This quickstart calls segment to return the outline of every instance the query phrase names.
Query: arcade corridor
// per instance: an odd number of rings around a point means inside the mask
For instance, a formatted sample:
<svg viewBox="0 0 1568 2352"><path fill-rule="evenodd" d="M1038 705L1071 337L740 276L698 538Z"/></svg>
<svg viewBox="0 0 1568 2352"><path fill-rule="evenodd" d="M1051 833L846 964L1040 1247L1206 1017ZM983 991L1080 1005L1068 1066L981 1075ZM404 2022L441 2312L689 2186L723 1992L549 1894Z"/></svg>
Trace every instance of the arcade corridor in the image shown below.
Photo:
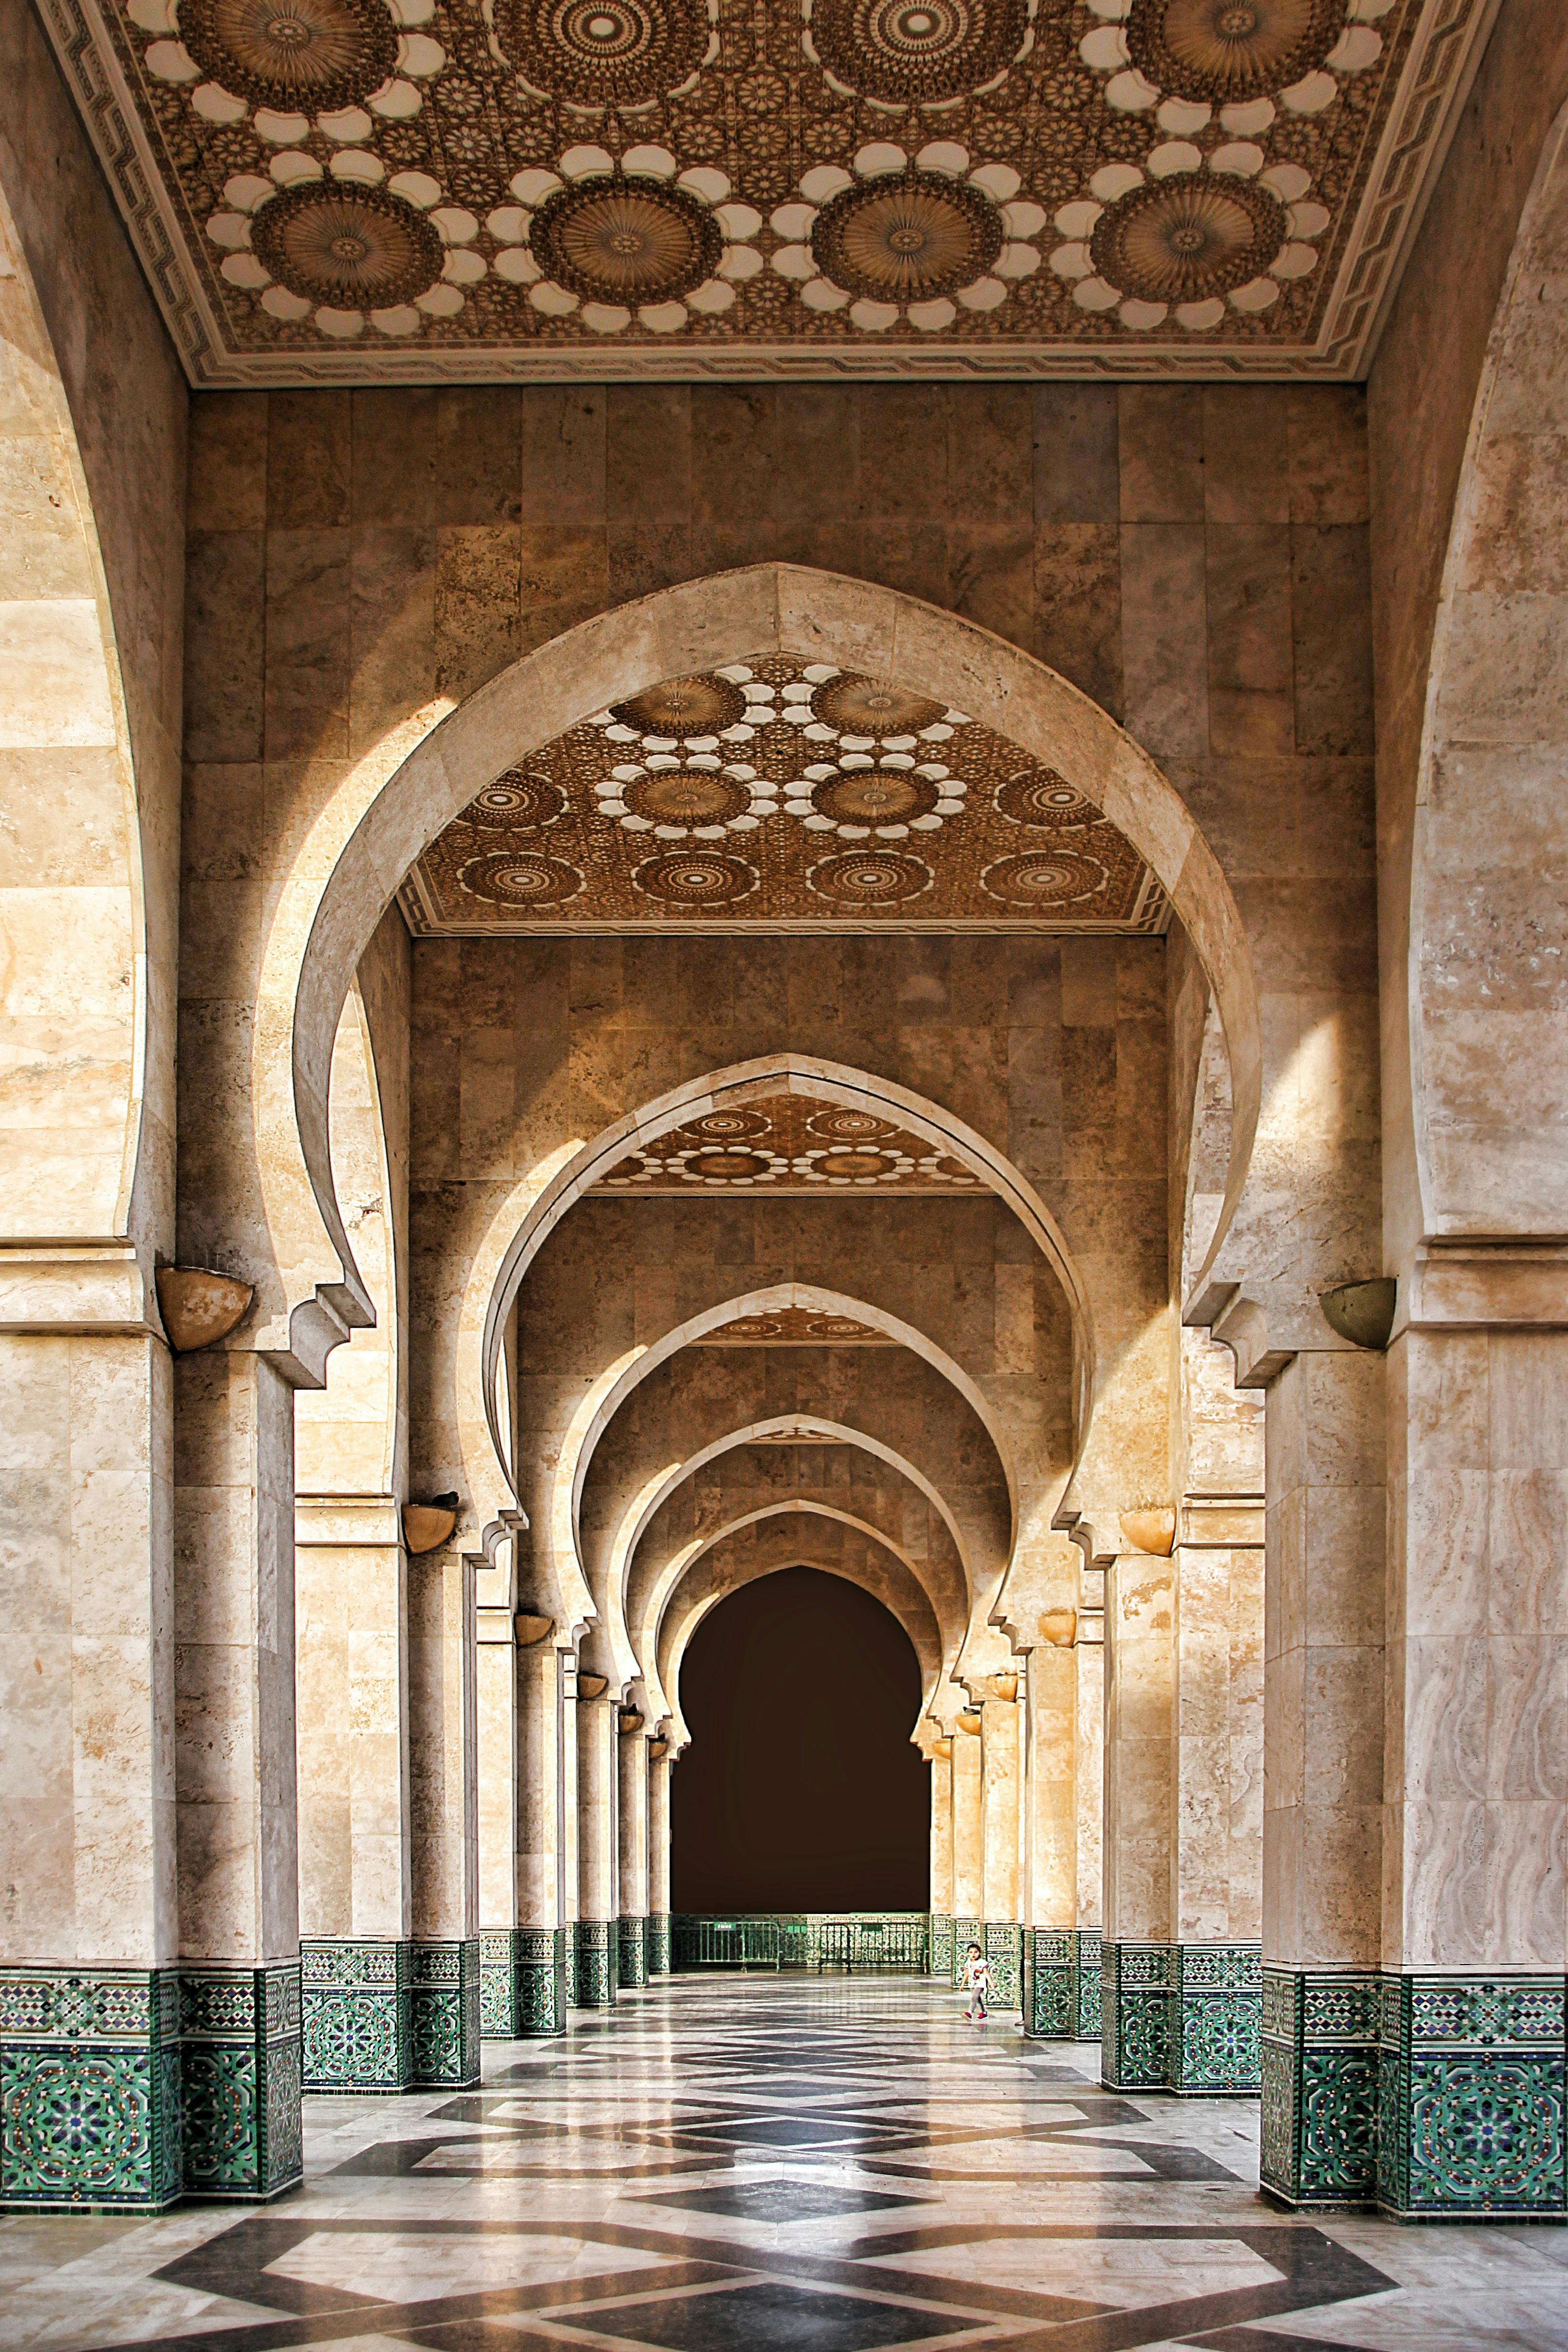
<svg viewBox="0 0 1568 2352"><path fill-rule="evenodd" d="M1356 2215L1293 2221L1257 2193L1256 2105L1103 2093L1094 2046L1023 2042L1011 2017L968 2027L956 1997L924 1981L758 1977L664 1979L551 2043L487 2044L482 2093L307 2102L306 2190L265 2213L193 2208L157 2221L16 2217L0 2225L0 2344L41 2352L176 2344L195 2352L290 2352L295 2346L425 2347L432 2352L543 2352L543 2347L714 2352L869 2352L869 2347L1006 2346L1012 2352L1165 2352L1176 2344L1238 2352L1360 2347L1360 2352L1558 2352L1568 2341L1568 2248L1560 2231L1532 2224L1422 2231Z"/></svg>

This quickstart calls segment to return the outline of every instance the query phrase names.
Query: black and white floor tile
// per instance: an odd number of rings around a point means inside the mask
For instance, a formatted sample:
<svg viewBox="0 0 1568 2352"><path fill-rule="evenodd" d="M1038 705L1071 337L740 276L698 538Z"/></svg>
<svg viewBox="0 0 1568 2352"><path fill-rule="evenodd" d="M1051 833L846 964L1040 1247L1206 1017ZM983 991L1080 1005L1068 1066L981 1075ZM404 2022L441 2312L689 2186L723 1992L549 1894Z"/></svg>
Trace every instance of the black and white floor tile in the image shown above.
<svg viewBox="0 0 1568 2352"><path fill-rule="evenodd" d="M1099 2088L1097 2047L1027 2042L1007 2017L974 2027L944 1989L920 1981L749 1977L667 1980L549 2043L486 2044L484 2087L465 2095L307 2101L307 2188L265 2211L188 2208L161 2221L13 2218L0 2222L0 2346L6 2352L303 2352L307 2346L408 2352L892 2352L892 2347L1041 2352L1568 2352L1568 2231L1550 2225L1400 2227L1355 2215L1294 2221L1258 2195L1254 2105L1109 2093Z"/></svg>

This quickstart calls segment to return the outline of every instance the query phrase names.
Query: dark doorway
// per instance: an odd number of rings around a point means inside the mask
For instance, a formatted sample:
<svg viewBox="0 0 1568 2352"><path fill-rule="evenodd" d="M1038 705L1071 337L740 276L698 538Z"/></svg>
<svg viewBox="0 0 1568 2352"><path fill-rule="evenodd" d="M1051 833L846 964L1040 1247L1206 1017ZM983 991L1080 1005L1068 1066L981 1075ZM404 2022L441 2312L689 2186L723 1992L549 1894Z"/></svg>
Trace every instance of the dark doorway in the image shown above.
<svg viewBox="0 0 1568 2352"><path fill-rule="evenodd" d="M929 1902L929 1768L910 1742L922 1696L917 1658L906 1633L882 1602L841 1578L799 1566L764 1577L723 1601L700 1625L687 1650L681 1675L682 1706L693 1739L672 1778L672 1906L678 1912L810 1910L925 1911Z"/></svg>

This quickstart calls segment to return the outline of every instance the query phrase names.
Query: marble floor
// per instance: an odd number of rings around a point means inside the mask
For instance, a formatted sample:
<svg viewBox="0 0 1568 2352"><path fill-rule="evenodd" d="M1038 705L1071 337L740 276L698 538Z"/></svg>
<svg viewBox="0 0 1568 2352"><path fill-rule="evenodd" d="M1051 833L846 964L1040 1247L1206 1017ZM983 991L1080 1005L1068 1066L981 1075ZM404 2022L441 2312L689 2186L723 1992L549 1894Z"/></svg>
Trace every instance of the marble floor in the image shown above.
<svg viewBox="0 0 1568 2352"><path fill-rule="evenodd" d="M1008 2347L1008 2352L1128 2352L1203 2345L1219 2352L1568 2351L1568 2231L1549 2225L1404 2227L1361 2217L1292 2221L1257 2193L1255 2106L1102 2092L1096 2046L1030 2043L1006 2016L971 2026L946 1990L919 1980L756 1977L666 1980L550 2042L486 2045L484 2088L469 2094L307 2101L307 2187L265 2210L190 2207L160 2221L12 2218L0 2221L0 2347L283 2352L293 2347L431 2347L431 2352L873 2352L873 2347Z"/></svg>

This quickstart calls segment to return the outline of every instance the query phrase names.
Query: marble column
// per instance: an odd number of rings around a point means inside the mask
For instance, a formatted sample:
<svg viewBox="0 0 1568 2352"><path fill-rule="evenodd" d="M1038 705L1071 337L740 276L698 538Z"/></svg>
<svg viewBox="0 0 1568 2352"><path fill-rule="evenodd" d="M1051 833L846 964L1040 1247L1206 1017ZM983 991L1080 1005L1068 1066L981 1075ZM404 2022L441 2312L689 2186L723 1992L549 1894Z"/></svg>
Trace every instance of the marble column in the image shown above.
<svg viewBox="0 0 1568 2352"><path fill-rule="evenodd" d="M480 1958L478 1929L477 1762L474 1569L460 1552L443 1550L411 1559L409 1565L411 1818L413 1897L411 1996L414 2078L417 2083L459 2085L477 2082L480 2072Z"/></svg>
<svg viewBox="0 0 1568 2352"><path fill-rule="evenodd" d="M1017 1696L1023 1678L1011 1674L991 1678L981 1702L982 1857L982 1901L983 1945L992 1970L994 2006L1006 2009L1019 2008L1021 1999L1020 1863L1023 1791L1023 1739L1020 1728L1028 1704Z"/></svg>
<svg viewBox="0 0 1568 2352"><path fill-rule="evenodd" d="M1129 1549L1117 1556L1105 1573L1104 1861L1103 2075L1108 2085L1165 2088L1169 2077L1169 1973L1173 1930L1171 1866L1176 1676L1176 1570L1172 1559Z"/></svg>
<svg viewBox="0 0 1568 2352"><path fill-rule="evenodd" d="M210 1349L175 1361L175 1765L177 1799L185 2186L190 2194L266 2200L301 2179L300 2010L295 1673L293 1393L268 1359L244 1349Z"/></svg>
<svg viewBox="0 0 1568 2352"><path fill-rule="evenodd" d="M503 2039L558 2033L565 2028L568 1932L563 1913L562 1762L562 1653L554 1645L550 1621L497 1607L479 1611L479 1808L482 2034Z"/></svg>
<svg viewBox="0 0 1568 2352"><path fill-rule="evenodd" d="M618 1978L617 1944L618 1811L617 1705L606 1689L604 1677L579 1673L576 1707L577 1751L578 1909L576 1930L578 2006L605 2009L614 2004Z"/></svg>
<svg viewBox="0 0 1568 2352"><path fill-rule="evenodd" d="M416 2080L412 2024L413 1902L409 1771L408 1575L397 1500L392 1496L316 1495L295 1500L299 1872L303 2084L309 2091L396 2092Z"/></svg>
<svg viewBox="0 0 1568 2352"><path fill-rule="evenodd" d="M670 1831L670 1782L674 1762L665 1740L657 1740L650 1746L648 1788L648 1929L647 1969L650 1978L667 1976L672 1969L670 1895L671 1848Z"/></svg>
<svg viewBox="0 0 1568 2352"><path fill-rule="evenodd" d="M568 2009L579 2005L578 1922L580 1917L579 1725L576 1654L569 1651L561 1653L558 1750L559 1784L559 1804L560 1911L562 1923L563 1996Z"/></svg>
<svg viewBox="0 0 1568 2352"><path fill-rule="evenodd" d="M928 1972L951 1983L954 1899L953 1843L953 1739L937 1736L929 1740L931 1806L930 1849L930 1893L931 1917Z"/></svg>
<svg viewBox="0 0 1568 2352"><path fill-rule="evenodd" d="M5 1757L0 1796L5 1901L0 1905L0 2057L5 2085L0 2201L8 2210L163 2209L181 2194L181 2084L173 1737L172 1363L166 1345L151 1332L0 1330L0 1692ZM29 1252L27 1267L5 1265L6 1319L43 1311L15 1297L12 1285L47 1272ZM127 1321L139 1312L141 1279L128 1249L121 1257ZM85 1267L66 1265L78 1289Z"/></svg>
<svg viewBox="0 0 1568 2352"><path fill-rule="evenodd" d="M1553 1266L1521 1252L1504 1267L1499 1252L1448 1260L1430 1251L1412 1284L1413 1321L1387 1355L1389 1530L1376 2197L1382 2210L1405 2216L1564 2216L1564 2004L1568 1727L1568 1330L1508 1328L1501 1316L1562 1318ZM1454 1328L1467 1309L1496 1318L1479 1328Z"/></svg>
<svg viewBox="0 0 1568 2352"><path fill-rule="evenodd" d="M961 1718L952 1738L953 1960L952 1983L958 1984L968 1942L984 1943L984 1807L982 1744L977 1714L975 1732L967 1729Z"/></svg>
<svg viewBox="0 0 1568 2352"><path fill-rule="evenodd" d="M1266 1420L1265 1743L1261 2177L1266 2189L1296 2205L1369 2200L1375 2190L1383 1836L1385 1441L1385 1358L1349 1349L1296 1354L1268 1389Z"/></svg>
<svg viewBox="0 0 1568 2352"><path fill-rule="evenodd" d="M1092 1578L1086 1569L1082 1581L1086 1605L1080 1608L1075 1649L1077 1701L1076 1762L1077 1793L1077 1928L1074 2034L1075 2038L1100 2041L1103 2028L1103 1894L1104 1825L1104 1706L1105 1703L1103 1573Z"/></svg>
<svg viewBox="0 0 1568 2352"><path fill-rule="evenodd" d="M1171 1555L1126 1552L1109 1580L1106 1747L1106 1909L1103 2042L1106 2082L1196 2095L1257 2095L1260 2078L1263 1525L1259 1496L1186 1495L1175 1508Z"/></svg>
<svg viewBox="0 0 1568 2352"><path fill-rule="evenodd" d="M648 1743L643 1718L637 1709L626 1709L619 1715L617 1770L618 1906L618 1986L635 1989L647 1981L649 1791Z"/></svg>
<svg viewBox="0 0 1568 2352"><path fill-rule="evenodd" d="M1079 1934L1078 1843L1078 1674L1071 1612L1049 1621L1056 1640L1043 1638L1030 1654L1023 1696L1025 1746L1024 2029L1047 2038L1074 2038L1078 2028Z"/></svg>

